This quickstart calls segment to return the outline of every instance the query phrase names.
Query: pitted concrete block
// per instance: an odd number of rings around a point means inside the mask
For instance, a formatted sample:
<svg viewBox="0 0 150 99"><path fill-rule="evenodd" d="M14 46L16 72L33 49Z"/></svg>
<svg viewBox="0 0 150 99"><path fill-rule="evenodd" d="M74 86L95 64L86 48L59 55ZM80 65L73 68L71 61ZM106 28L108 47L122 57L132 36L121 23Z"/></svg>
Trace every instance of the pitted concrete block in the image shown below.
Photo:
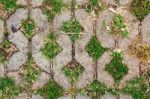
<svg viewBox="0 0 150 99"><path fill-rule="evenodd" d="M0 45L2 43L4 34L3 35L4 31L4 24L2 20L0 20Z"/></svg>
<svg viewBox="0 0 150 99"><path fill-rule="evenodd" d="M97 35L98 39L104 47L106 47L112 49L114 48L115 42L113 37L109 32L109 30L105 29L104 28L103 23L104 21L106 25L112 24L110 23L112 22L114 15L115 17L115 13L114 13L111 11L107 9L103 11L104 12L99 13L99 15L97 23L98 23L97 26Z"/></svg>
<svg viewBox="0 0 150 99"><path fill-rule="evenodd" d="M50 78L49 75L43 72L41 74L33 84L32 87L32 89L36 89L41 88L47 83Z"/></svg>
<svg viewBox="0 0 150 99"><path fill-rule="evenodd" d="M104 70L107 63L108 65L110 63L112 59L111 54L110 52L105 52L102 56L98 61L97 64L98 62L97 68L98 76L98 80L103 82L108 86L113 86L114 82L114 81L111 75L110 75Z"/></svg>
<svg viewBox="0 0 150 99"><path fill-rule="evenodd" d="M142 29L142 35L143 41L149 44L150 46L150 27L149 29L150 25L150 13L147 17L146 16L142 22L141 31Z"/></svg>
<svg viewBox="0 0 150 99"><path fill-rule="evenodd" d="M59 34L61 35L58 35L57 42L62 49L63 49L62 52L59 53L55 58L53 69L54 71L54 79L55 81L66 89L70 87L71 86L68 79L64 74L62 70L63 67L68 64L71 60L71 42L69 36L63 34Z"/></svg>

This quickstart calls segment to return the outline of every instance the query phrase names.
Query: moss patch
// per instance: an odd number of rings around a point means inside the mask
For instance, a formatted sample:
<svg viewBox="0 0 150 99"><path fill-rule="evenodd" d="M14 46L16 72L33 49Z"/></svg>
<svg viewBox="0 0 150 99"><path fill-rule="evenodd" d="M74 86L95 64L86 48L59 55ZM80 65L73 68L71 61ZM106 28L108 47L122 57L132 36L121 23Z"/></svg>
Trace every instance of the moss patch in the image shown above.
<svg viewBox="0 0 150 99"><path fill-rule="evenodd" d="M141 22L145 17L146 16L150 13L150 1L148 0L133 0L130 6L130 9L129 9Z"/></svg>
<svg viewBox="0 0 150 99"><path fill-rule="evenodd" d="M4 63L5 59L4 54L0 49L0 64Z"/></svg>
<svg viewBox="0 0 150 99"><path fill-rule="evenodd" d="M106 65L105 70L110 74L111 74L117 84L128 72L128 69L126 65L126 64L123 63L123 57L122 53L117 52L113 52L112 56L113 58L110 63Z"/></svg>
<svg viewBox="0 0 150 99"><path fill-rule="evenodd" d="M95 36L93 36L90 41L86 47L86 50L90 56L95 60L93 61L97 61L107 49L102 46L100 42L99 42Z"/></svg>
<svg viewBox="0 0 150 99"><path fill-rule="evenodd" d="M49 80L49 82L42 88L38 90L37 89L37 93L45 97L45 99L57 99L61 96L63 95L63 91L64 91L62 87L57 84L54 80Z"/></svg>

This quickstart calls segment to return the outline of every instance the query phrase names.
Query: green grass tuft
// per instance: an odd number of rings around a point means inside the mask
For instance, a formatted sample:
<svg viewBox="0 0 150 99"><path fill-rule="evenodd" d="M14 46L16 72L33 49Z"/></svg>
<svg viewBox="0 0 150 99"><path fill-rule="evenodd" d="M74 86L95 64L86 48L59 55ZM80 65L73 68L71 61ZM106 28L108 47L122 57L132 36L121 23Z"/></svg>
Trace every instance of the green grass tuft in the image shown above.
<svg viewBox="0 0 150 99"><path fill-rule="evenodd" d="M37 90L37 93L45 97L45 99L57 99L61 96L63 95L63 91L64 91L62 87L57 84L54 80L49 80L49 82L42 88Z"/></svg>
<svg viewBox="0 0 150 99"><path fill-rule="evenodd" d="M78 20L74 19L66 22L63 22L63 24L61 28L61 30L67 33L73 33L71 34L70 34L70 38L74 44L75 42L79 37L80 39L80 33L84 31L84 29L80 24Z"/></svg>
<svg viewBox="0 0 150 99"><path fill-rule="evenodd" d="M97 61L107 49L102 46L100 42L99 42L95 36L93 36L90 41L86 47L86 49L88 53L94 60L95 61Z"/></svg>
<svg viewBox="0 0 150 99"><path fill-rule="evenodd" d="M0 64L5 62L5 58L3 53L0 49Z"/></svg>
<svg viewBox="0 0 150 99"><path fill-rule="evenodd" d="M69 78L71 84L74 84L78 79L79 75L81 75L84 70L84 69L79 63L75 62L70 62L68 65L63 67L62 69L65 75L65 76Z"/></svg>
<svg viewBox="0 0 150 99"><path fill-rule="evenodd" d="M118 14L114 17L113 22L113 23L111 27L111 34L115 36L128 37L129 33L125 24L124 25L124 20L122 16Z"/></svg>
<svg viewBox="0 0 150 99"><path fill-rule="evenodd" d="M150 86L148 82L146 81L144 77L137 77L127 82L125 87L123 88L123 92L126 94L131 95L133 99L149 99L149 96L146 94L149 94L150 90L149 92L150 88Z"/></svg>
<svg viewBox="0 0 150 99"><path fill-rule="evenodd" d="M114 79L116 83L119 83L122 78L128 73L128 69L126 65L126 64L123 63L123 57L122 53L114 52L113 51L112 57L113 57L112 61L108 64L106 65L105 70L106 71L110 74L111 74Z"/></svg>
<svg viewBox="0 0 150 99"><path fill-rule="evenodd" d="M6 77L1 77L0 80L0 99L12 99L16 96L18 96L21 90L20 91L20 87L17 86L12 78Z"/></svg>
<svg viewBox="0 0 150 99"><path fill-rule="evenodd" d="M22 22L22 26L21 29L26 37L30 39L31 37L32 39L33 33L34 35L33 31L35 27L35 24L33 20L31 19L27 20L26 20Z"/></svg>
<svg viewBox="0 0 150 99"><path fill-rule="evenodd" d="M85 89L89 95L90 94L92 96L100 96L104 95L107 89L106 85L103 83L97 80L95 80L91 82Z"/></svg>
<svg viewBox="0 0 150 99"><path fill-rule="evenodd" d="M63 5L63 4L62 0L45 0L43 4L44 5L43 9L43 13L46 15L47 15L48 20L51 21L53 20L56 14L61 12Z"/></svg>
<svg viewBox="0 0 150 99"><path fill-rule="evenodd" d="M58 44L56 41L56 37L55 33L50 33L47 38L45 44L44 48L41 49L42 53L48 58L50 59L54 59L56 55L62 51L62 49Z"/></svg>
<svg viewBox="0 0 150 99"><path fill-rule="evenodd" d="M146 16L149 14L150 14L150 1L148 0L133 0L130 6L130 9L129 9L141 22L145 17Z"/></svg>
<svg viewBox="0 0 150 99"><path fill-rule="evenodd" d="M18 1L16 0L0 0L0 3L2 3L4 7L4 9L7 13L8 12L12 10L14 10L18 8L18 6L16 2Z"/></svg>

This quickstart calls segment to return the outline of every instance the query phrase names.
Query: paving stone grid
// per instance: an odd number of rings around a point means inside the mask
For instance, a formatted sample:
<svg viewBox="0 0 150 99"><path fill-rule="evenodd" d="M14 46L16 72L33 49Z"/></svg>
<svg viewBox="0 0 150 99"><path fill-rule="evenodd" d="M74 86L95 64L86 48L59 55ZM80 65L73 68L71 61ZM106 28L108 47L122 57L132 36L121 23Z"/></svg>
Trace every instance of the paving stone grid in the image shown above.
<svg viewBox="0 0 150 99"><path fill-rule="evenodd" d="M97 80L103 83L108 87L120 86L125 84L129 80L141 75L149 66L149 59L144 63L137 57L129 53L130 45L135 41L137 37L140 37L141 41L150 46L150 14L146 16L142 21L138 20L128 9L129 5L131 4L132 0L101 0L101 4L100 2L99 5L103 4L107 7L97 12L97 7L96 10L90 13L88 13L85 9L89 0L63 0L64 7L61 10L61 12L57 13L52 20L49 20L47 16L43 12L44 0L18 0L17 2L18 8L13 11L9 13L0 12L1 17L5 17L0 19L0 49L1 53L5 53L4 56L7 62L0 63L0 77L10 77L14 80L16 85L18 85L22 87L24 91L21 91L17 96L9 98L3 97L0 96L0 99L50 99L47 95L38 94L34 91L44 87L49 80L54 80L58 85L62 87L64 91L63 95L59 96L58 99L134 99L129 95L125 94L121 94L117 96L114 96L107 92L102 95L93 96L90 94L82 94L76 90L86 88L92 81ZM110 64L113 59L112 55L114 52L123 54L122 64L127 68L127 73L123 74L121 78L116 85L115 77L106 69L106 65ZM109 33L114 18L118 13L124 18L126 27L129 33L128 37L120 37L117 35L114 36ZM69 32L62 31L62 25L66 22L75 19L77 20L83 29L75 35L80 37L73 42L71 39L72 34L70 30ZM57 36L54 42L60 49L56 52L53 48L51 54L56 53L56 54L53 58L49 58L41 52L45 46L47 39L47 35L52 33ZM76 65L84 68L83 71L78 74L77 81L74 81L74 79L70 80L70 77L65 75L62 68L67 68L72 65L74 69ZM23 21L30 21L34 21L34 28L31 36L26 35L22 27ZM30 55L31 55L33 63L32 62L31 70L29 75L25 75L28 62ZM4 48L3 43L5 39L10 42L9 47ZM35 74L33 81L29 79L24 79L24 77L29 78L27 77ZM88 44L94 42L99 45L93 46ZM88 50L89 46L96 50ZM47 9L52 9L52 7L46 6ZM93 54L99 55L96 58ZM93 51L101 51L101 53L95 52ZM120 72L115 70L114 70L114 73ZM29 80L29 83L28 83L24 80ZM51 40L48 44L52 44ZM1 3L0 5L0 11L1 9ZM5 34L8 32L8 35Z"/></svg>

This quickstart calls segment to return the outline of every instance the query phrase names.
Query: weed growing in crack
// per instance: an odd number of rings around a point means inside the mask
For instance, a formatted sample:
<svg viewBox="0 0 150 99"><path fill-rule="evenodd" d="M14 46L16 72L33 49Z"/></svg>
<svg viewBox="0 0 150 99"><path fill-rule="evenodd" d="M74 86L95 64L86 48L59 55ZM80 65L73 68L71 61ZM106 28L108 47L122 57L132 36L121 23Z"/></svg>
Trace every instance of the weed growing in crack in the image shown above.
<svg viewBox="0 0 150 99"><path fill-rule="evenodd" d="M100 42L99 42L95 36L93 36L90 41L86 47L86 50L90 56L95 60L93 61L97 61L107 49L102 46Z"/></svg>
<svg viewBox="0 0 150 99"><path fill-rule="evenodd" d="M1 77L0 80L0 99L12 99L16 96L18 96L21 91L20 87L17 86L12 78L8 77Z"/></svg>
<svg viewBox="0 0 150 99"><path fill-rule="evenodd" d="M123 57L122 53L117 52L113 52L112 56L113 58L110 63L106 65L105 70L106 71L110 74L111 74L114 79L116 83L119 83L122 78L128 73L128 69L126 65L126 64L123 63Z"/></svg>
<svg viewBox="0 0 150 99"><path fill-rule="evenodd" d="M48 58L50 59L54 59L56 55L60 53L62 50L62 49L58 44L56 41L56 34L54 33L50 33L47 37L47 39L46 39L44 48L41 49L42 53Z"/></svg>
<svg viewBox="0 0 150 99"><path fill-rule="evenodd" d="M111 28L111 34L115 36L128 37L129 33L126 25L125 24L124 18L120 15L118 14L116 15L115 16L113 20L113 22Z"/></svg>
<svg viewBox="0 0 150 99"><path fill-rule="evenodd" d="M18 6L16 2L18 1L16 0L0 0L0 2L3 6L5 11L8 12L12 10L14 10L18 8Z"/></svg>
<svg viewBox="0 0 150 99"><path fill-rule="evenodd" d="M145 17L146 16L149 14L150 14L150 1L148 0L133 0L130 6L130 9L129 9L141 22Z"/></svg>
<svg viewBox="0 0 150 99"><path fill-rule="evenodd" d="M57 84L54 80L49 80L47 84L42 88L37 90L37 93L45 97L45 99L57 99L61 96L62 96L64 91L62 87Z"/></svg>
<svg viewBox="0 0 150 99"><path fill-rule="evenodd" d="M84 29L80 24L78 20L74 19L69 21L63 22L62 28L61 26L61 30L67 33L71 33L73 34L69 34L70 38L74 44L76 40L79 39L81 34L80 33L84 31Z"/></svg>
<svg viewBox="0 0 150 99"><path fill-rule="evenodd" d="M63 4L62 0L44 0L43 5L44 5L43 9L43 13L46 15L47 15L48 20L51 21L52 21L57 13L60 13L63 6Z"/></svg>

